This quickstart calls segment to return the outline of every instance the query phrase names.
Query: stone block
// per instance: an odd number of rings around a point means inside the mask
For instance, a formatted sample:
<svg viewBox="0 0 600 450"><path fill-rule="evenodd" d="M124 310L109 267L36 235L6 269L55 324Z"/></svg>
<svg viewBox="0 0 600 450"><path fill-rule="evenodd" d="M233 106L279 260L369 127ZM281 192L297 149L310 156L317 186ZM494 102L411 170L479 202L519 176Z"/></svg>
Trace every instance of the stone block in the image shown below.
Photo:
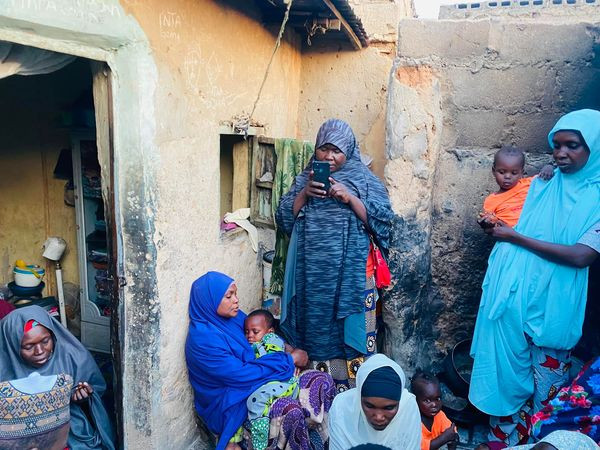
<svg viewBox="0 0 600 450"><path fill-rule="evenodd" d="M502 144L503 131L505 123L505 114L501 111L462 111L455 113L454 120L454 128L456 130L456 140L455 145L463 147L482 147L491 148L498 147ZM447 142L444 144L452 144Z"/></svg>
<svg viewBox="0 0 600 450"><path fill-rule="evenodd" d="M546 111L530 114L517 114L506 117L506 123L502 138L504 144L516 146L526 151L534 153L549 153L550 149L547 140L547 135L562 114L561 112Z"/></svg>
<svg viewBox="0 0 600 450"><path fill-rule="evenodd" d="M397 26L400 19L407 16L404 5L393 0L380 0L378 1L368 1L352 2L351 4L355 13L360 19L371 42L385 42L396 43L397 39Z"/></svg>
<svg viewBox="0 0 600 450"><path fill-rule="evenodd" d="M593 59L594 53L594 35L588 31L590 24L580 23L563 24L559 23L529 23L494 21L490 28L488 46L498 52L499 59L528 64L536 64L564 62L570 62L583 65L587 61Z"/></svg>
<svg viewBox="0 0 600 450"><path fill-rule="evenodd" d="M474 22L460 21L431 21L415 19L407 19L400 21L398 35L398 48L397 53L399 57L418 58L428 58L432 56L437 56L447 60L479 57L485 54L489 36L490 22L486 20Z"/></svg>
<svg viewBox="0 0 600 450"><path fill-rule="evenodd" d="M584 108L590 108L597 109L600 104L600 69L595 67L587 67L583 68L579 67L570 66L561 68L557 73L557 87L553 100L553 108L565 111Z"/></svg>
<svg viewBox="0 0 600 450"><path fill-rule="evenodd" d="M452 102L460 109L472 108L497 110L501 109L506 112L510 113L522 110L529 110L549 106L548 93L552 93L556 86L556 78L555 71L550 68L542 68L517 66L508 68L506 70L482 69L474 73L469 68L449 68L447 72L447 85L451 90L448 94Z"/></svg>

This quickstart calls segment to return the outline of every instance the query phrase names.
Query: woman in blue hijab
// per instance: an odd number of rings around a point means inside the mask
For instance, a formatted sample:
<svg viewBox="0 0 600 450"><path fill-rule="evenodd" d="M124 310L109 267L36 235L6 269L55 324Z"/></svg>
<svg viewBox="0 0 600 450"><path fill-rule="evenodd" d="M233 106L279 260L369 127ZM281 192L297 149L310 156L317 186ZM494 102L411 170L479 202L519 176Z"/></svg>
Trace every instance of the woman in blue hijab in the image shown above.
<svg viewBox="0 0 600 450"><path fill-rule="evenodd" d="M514 230L501 224L488 232L499 240L489 258L471 351L474 361L469 398L474 405L491 416L490 441L511 445L528 442L528 417L543 406L567 381L571 350L581 337L587 295L588 269L600 253L600 111L580 110L564 115L549 133L548 138L558 170L550 181L536 179L532 182L521 217Z"/></svg>
<svg viewBox="0 0 600 450"><path fill-rule="evenodd" d="M233 279L219 272L208 272L194 282L191 289L189 309L190 322L185 351L190 382L194 390L196 411L210 430L218 436L217 450L226 449L239 449L237 442L241 442L242 426L248 417L247 399L256 389L270 381L289 380L293 375L296 367L304 366L307 361L306 352L293 348L290 353L279 352L266 354L257 359L244 334L244 321L246 316L239 308L236 286ZM325 420L335 391L328 375L312 371L299 377L300 398L310 400L310 406L287 398L278 399L271 405L269 439L277 445L283 442L289 449L310 448L309 430L305 418L312 419L316 422ZM319 438L327 440L325 431ZM319 428L318 423L312 423L315 429Z"/></svg>
<svg viewBox="0 0 600 450"><path fill-rule="evenodd" d="M376 352L376 312L377 292L374 281L372 263L368 264L371 237L381 250L387 251L390 230L393 214L386 189L376 176L363 164L354 133L346 122L331 118L321 126L317 135L314 154L306 168L295 180L289 192L281 199L276 215L277 225L291 236L288 252L282 299L281 328L286 338L293 344L307 351L313 367L331 373L339 391L353 387L356 373L365 356ZM313 161L329 162L331 175L331 188L326 192L323 185L313 180Z"/></svg>

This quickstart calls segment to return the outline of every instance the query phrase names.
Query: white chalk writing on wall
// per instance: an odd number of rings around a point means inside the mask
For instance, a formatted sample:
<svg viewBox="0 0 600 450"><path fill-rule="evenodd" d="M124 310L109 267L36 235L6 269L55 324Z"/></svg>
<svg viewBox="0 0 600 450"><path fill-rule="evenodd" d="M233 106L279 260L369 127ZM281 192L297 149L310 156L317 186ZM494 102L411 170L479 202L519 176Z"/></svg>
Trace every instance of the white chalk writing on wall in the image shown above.
<svg viewBox="0 0 600 450"><path fill-rule="evenodd" d="M160 33L161 37L168 39L173 39L180 40L179 30L182 24L182 16L175 12L164 11L159 14L159 25Z"/></svg>
<svg viewBox="0 0 600 450"><path fill-rule="evenodd" d="M6 0L8 8L14 10L21 10L38 12L42 13L47 12L59 14L60 16L91 23L101 23L103 18L108 18L121 17L121 12L120 5L116 3L111 4L100 0L71 0L67 2L55 0Z"/></svg>
<svg viewBox="0 0 600 450"><path fill-rule="evenodd" d="M185 80L187 86L194 95L186 96L186 100L192 109L202 109L215 110L236 104L240 104L242 99L248 100L248 93L239 83L233 83L235 79L235 74L231 66L228 70L224 70L222 62L218 55L214 52L207 58L202 58L200 49L193 48L189 50L184 58L183 69ZM223 87L229 84L236 87L234 91ZM227 80L231 80L233 82L228 84Z"/></svg>
<svg viewBox="0 0 600 450"><path fill-rule="evenodd" d="M199 78L199 73L201 60L201 56L199 51L195 50L190 50L186 55L183 65L185 74L186 83L188 87L192 90L196 88Z"/></svg>

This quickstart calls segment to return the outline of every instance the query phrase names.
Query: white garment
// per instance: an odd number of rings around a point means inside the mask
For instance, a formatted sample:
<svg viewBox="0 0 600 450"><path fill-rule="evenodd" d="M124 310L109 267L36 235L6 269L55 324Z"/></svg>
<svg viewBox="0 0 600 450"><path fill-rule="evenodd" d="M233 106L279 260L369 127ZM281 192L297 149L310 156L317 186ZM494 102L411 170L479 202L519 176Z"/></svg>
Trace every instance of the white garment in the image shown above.
<svg viewBox="0 0 600 450"><path fill-rule="evenodd" d="M12 386L19 391L26 394L36 394L52 390L58 377L58 375L42 376L37 372L32 372L28 377L9 381Z"/></svg>
<svg viewBox="0 0 600 450"><path fill-rule="evenodd" d="M249 236L252 248L256 253L258 250L258 232L255 226L251 224L249 220L250 214L250 208L242 208L230 213L226 213L223 219L225 223L234 223L242 228L247 231Z"/></svg>
<svg viewBox="0 0 600 450"><path fill-rule="evenodd" d="M74 56L64 54L23 45L0 41L0 79L13 75L34 75L51 73L62 68L74 60Z"/></svg>
<svg viewBox="0 0 600 450"><path fill-rule="evenodd" d="M330 450L348 450L356 446L364 444L378 444L394 450L420 450L421 438L421 422L419 410L414 395L406 390L406 377L400 366L392 360L382 354L376 354L368 359L358 370L356 382L357 387L341 393L336 396L329 412ZM403 387L398 411L396 415L385 429L380 431L375 430L368 422L361 405L361 389L368 375L374 370L386 366L393 368L399 376Z"/></svg>
<svg viewBox="0 0 600 450"><path fill-rule="evenodd" d="M549 443L558 450L596 450L600 447L590 437L582 433L576 431L558 430L549 434L538 442ZM528 444L514 447L509 447L509 450L530 450L537 444Z"/></svg>

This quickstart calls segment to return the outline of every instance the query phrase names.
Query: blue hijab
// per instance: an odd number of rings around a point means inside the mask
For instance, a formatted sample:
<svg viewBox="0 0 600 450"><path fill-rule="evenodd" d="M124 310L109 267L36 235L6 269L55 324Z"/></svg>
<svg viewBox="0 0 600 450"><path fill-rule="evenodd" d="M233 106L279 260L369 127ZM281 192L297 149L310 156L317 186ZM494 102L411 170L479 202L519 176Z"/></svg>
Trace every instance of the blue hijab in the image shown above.
<svg viewBox="0 0 600 450"><path fill-rule="evenodd" d="M534 386L531 357L526 335L530 336L535 345L556 349L572 349L581 336L587 296L588 268L578 268L554 263L518 246L500 241L494 248L489 258L471 351L475 359L469 396L472 403L484 412L497 416L505 416L515 413L533 393ZM520 219L514 229L521 234L543 241L567 245L575 245L583 234L600 220L600 111L580 110L564 115L549 133L548 141L551 146L554 134L559 131L578 131L584 139L590 151L588 163L576 173L567 174L556 170L553 178L547 182L537 178L532 182Z"/></svg>
<svg viewBox="0 0 600 450"><path fill-rule="evenodd" d="M277 224L290 236L294 230L297 240L296 260L294 277L296 302L286 309L286 316L282 318L281 330L292 344L307 351L311 360L325 360L337 358L353 358L362 353L353 349L349 352L344 339L344 320L350 316L364 312L364 294L366 279L366 264L370 241L367 229L349 206L329 197L324 199L310 198L297 218L293 213L293 203L298 193L306 186L315 156L313 156L304 171L297 176L288 193L282 197L276 214ZM316 137L315 150L326 144L332 144L341 150L347 158L345 164L331 175L337 182L341 182L365 204L370 232L383 250L387 249L393 214L387 191L381 182L361 161L359 148L354 134L350 126L342 120L330 119L321 126Z"/></svg>
<svg viewBox="0 0 600 450"><path fill-rule="evenodd" d="M229 319L221 317L217 314L217 308L233 280L228 276L218 272L208 272L194 282L191 289L189 309L190 323L185 349L189 379L194 390L196 411L210 430L220 436L216 449L224 449L228 442L247 418L246 400L253 391L268 381L287 380L293 375L294 365L291 356L286 353L274 353L255 359L251 346L245 339L243 326L246 315L240 311L237 316Z"/></svg>

